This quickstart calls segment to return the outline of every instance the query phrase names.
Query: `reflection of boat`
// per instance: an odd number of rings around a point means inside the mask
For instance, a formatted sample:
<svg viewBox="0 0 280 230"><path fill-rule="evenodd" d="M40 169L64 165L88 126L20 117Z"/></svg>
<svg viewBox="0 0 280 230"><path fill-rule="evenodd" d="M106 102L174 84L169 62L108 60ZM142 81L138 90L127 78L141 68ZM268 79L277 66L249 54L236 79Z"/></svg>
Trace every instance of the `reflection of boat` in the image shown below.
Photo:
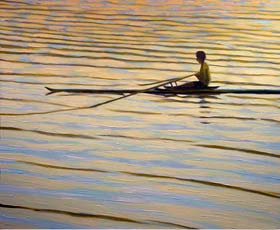
<svg viewBox="0 0 280 230"><path fill-rule="evenodd" d="M218 89L218 86L214 86L210 87L204 88L199 88L193 89L195 88L185 89L174 89L170 88L164 89L153 89L145 91L146 90L128 89L57 89L46 87L45 88L49 90L49 94L61 92L73 93L77 93L100 94L134 94L138 93L157 94L159 95L178 94L230 94L228 93L235 94L280 94L280 89Z"/></svg>

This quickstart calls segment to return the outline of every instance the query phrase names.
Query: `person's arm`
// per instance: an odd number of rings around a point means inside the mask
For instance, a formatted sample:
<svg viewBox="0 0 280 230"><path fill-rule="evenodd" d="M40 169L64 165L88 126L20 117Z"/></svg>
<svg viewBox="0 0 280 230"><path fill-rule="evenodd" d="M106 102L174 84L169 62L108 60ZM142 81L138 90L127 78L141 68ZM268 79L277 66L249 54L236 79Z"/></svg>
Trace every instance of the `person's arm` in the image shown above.
<svg viewBox="0 0 280 230"><path fill-rule="evenodd" d="M195 74L195 75L200 82L202 68L202 64L200 67L200 71Z"/></svg>

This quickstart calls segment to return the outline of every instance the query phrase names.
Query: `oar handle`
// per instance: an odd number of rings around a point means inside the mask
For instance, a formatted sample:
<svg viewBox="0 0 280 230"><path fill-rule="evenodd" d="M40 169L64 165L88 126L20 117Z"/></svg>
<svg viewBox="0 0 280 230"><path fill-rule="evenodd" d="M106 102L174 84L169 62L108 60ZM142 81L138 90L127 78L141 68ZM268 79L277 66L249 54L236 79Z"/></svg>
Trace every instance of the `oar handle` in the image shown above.
<svg viewBox="0 0 280 230"><path fill-rule="evenodd" d="M150 83L138 84L140 86L147 86L161 83L166 82L172 80L176 81L174 80L178 79L178 77L176 78L168 79L155 82Z"/></svg>
<svg viewBox="0 0 280 230"><path fill-rule="evenodd" d="M173 82L178 81L185 79L194 75L194 72L193 74L182 77L177 78L173 79L168 79L170 80L166 81L165 82L152 87L147 88L142 90L139 90L138 93L143 93L147 91L155 89L166 85Z"/></svg>
<svg viewBox="0 0 280 230"><path fill-rule="evenodd" d="M179 77L168 79L155 82L151 83L137 84L140 86L147 86L157 84L166 82L166 84L168 84L172 82L180 81L181 80L195 75L193 74L189 75L183 77Z"/></svg>

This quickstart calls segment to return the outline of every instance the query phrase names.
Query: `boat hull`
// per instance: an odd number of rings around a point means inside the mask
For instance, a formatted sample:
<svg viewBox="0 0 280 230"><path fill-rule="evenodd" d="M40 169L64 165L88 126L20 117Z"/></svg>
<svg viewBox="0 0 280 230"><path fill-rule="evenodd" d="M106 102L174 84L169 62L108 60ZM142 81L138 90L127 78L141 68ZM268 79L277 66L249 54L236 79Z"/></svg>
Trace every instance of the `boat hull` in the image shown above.
<svg viewBox="0 0 280 230"><path fill-rule="evenodd" d="M48 94L57 93L59 92L76 93L101 94L117 94L119 95L136 93L157 94L157 95L176 94L186 94L184 95L193 94L280 94L280 90L276 89L217 89L217 87L206 88L200 89L156 89L143 92L143 90L131 89L120 89L122 90L114 89L80 89L55 89L47 87L44 87L50 91Z"/></svg>

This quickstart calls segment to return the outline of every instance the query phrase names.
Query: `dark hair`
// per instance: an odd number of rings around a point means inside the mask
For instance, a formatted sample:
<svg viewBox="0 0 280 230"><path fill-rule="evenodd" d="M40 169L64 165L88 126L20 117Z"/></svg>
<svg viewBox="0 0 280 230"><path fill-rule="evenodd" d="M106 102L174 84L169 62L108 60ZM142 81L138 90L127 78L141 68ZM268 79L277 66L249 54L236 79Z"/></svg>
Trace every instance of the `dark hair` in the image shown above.
<svg viewBox="0 0 280 230"><path fill-rule="evenodd" d="M203 62L206 58L206 53L203 51L197 51L196 54L197 59L203 60Z"/></svg>

